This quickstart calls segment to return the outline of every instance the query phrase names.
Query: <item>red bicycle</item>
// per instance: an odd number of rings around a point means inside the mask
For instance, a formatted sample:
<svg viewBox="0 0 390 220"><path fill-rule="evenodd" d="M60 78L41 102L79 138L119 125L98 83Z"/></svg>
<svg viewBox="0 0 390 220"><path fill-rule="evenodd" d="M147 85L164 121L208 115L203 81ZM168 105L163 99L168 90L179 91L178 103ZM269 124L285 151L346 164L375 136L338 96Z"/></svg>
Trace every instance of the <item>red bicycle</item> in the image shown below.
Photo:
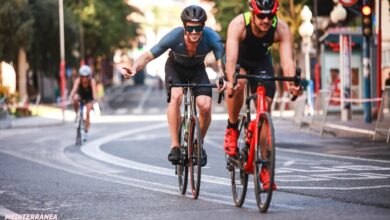
<svg viewBox="0 0 390 220"><path fill-rule="evenodd" d="M297 86L300 85L300 77L301 71L297 68L295 77L277 77L261 74L262 75L239 74L240 65L237 65L234 77L234 86L236 85L239 78L254 80L258 83L255 94L250 95L250 89L247 81L244 113L239 116L239 132L237 154L231 157L227 155L227 168L231 175L231 180L233 199L237 207L241 207L245 200L248 184L248 175L252 173L254 176L254 181L255 195L258 208L261 213L267 212L271 201L274 186L275 164L275 142L274 129L271 117L267 110L265 90L264 82L269 81L293 81ZM256 111L256 118L251 121L250 106L251 99L255 101ZM269 175L269 178L263 178L269 180L269 182L262 182L261 175ZM293 96L291 101L295 101L297 97Z"/></svg>

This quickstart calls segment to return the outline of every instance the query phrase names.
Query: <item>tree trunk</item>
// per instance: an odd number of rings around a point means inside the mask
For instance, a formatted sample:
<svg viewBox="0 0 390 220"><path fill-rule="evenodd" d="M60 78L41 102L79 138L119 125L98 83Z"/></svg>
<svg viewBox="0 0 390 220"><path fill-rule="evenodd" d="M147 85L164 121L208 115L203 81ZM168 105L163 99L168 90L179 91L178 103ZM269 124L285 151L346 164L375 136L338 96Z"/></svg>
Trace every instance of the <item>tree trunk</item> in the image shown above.
<svg viewBox="0 0 390 220"><path fill-rule="evenodd" d="M291 17L295 19L295 11L294 8L295 10L294 0L289 0L290 12Z"/></svg>
<svg viewBox="0 0 390 220"><path fill-rule="evenodd" d="M24 49L22 48L20 48L18 54L18 66L17 70L18 72L18 86L20 98L23 100L23 99L28 97L27 90L27 74L28 66L29 66L27 62L26 53Z"/></svg>

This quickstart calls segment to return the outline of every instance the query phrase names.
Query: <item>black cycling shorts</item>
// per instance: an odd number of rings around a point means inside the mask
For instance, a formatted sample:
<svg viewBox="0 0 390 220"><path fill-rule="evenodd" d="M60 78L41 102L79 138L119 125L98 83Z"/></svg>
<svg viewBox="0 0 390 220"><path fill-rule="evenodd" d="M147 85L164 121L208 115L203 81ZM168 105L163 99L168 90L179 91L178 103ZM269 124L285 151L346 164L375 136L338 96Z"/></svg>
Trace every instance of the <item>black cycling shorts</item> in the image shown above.
<svg viewBox="0 0 390 220"><path fill-rule="evenodd" d="M263 59L259 61L254 62L239 58L238 63L239 63L241 68L245 69L247 72L247 74L259 75L263 75L263 74L271 76L274 76L274 69L272 65L271 57L269 56L268 56ZM264 84L266 91L266 96L271 98L272 99L273 99L275 94L276 88L275 82L269 81L268 82L264 82ZM249 82L251 91L252 93L256 93L257 84L258 83L253 80Z"/></svg>
<svg viewBox="0 0 390 220"><path fill-rule="evenodd" d="M165 67L165 76L166 88L167 86L168 78L171 77L173 83L186 83L191 82L189 83L206 84L211 84L205 69L205 65L203 64L196 66L185 66L181 65L174 61L172 56L169 56L166 62ZM193 90L195 97L200 95L204 95L212 97L212 89L209 87L200 87L198 88L194 88Z"/></svg>

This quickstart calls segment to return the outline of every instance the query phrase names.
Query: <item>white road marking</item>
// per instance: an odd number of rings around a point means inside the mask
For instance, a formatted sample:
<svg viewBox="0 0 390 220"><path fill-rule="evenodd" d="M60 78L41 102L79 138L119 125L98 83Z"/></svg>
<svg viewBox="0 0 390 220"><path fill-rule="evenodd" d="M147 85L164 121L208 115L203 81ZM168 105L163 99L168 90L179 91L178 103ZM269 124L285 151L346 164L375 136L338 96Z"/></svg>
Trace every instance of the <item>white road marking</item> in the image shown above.
<svg viewBox="0 0 390 220"><path fill-rule="evenodd" d="M109 135L99 139L97 139L82 146L81 151L92 158L114 165L156 174L170 176L176 176L173 169L170 169L138 162L114 156L103 151L99 148L103 144L127 135L133 135L144 132L148 132L151 130L157 129L166 125L165 123L157 125L134 129L129 131L125 131L117 134ZM318 166L314 166L309 169L282 168L286 171L295 171L307 173L326 172L335 172L348 171L345 169L341 169ZM207 175L202 175L202 181L215 184L230 186L230 179L226 178ZM293 180L293 178L284 178L279 179L283 182L289 181L294 182L298 180L304 181L309 181L308 178L312 181L318 181L329 180L330 176L322 177L313 175L311 176L299 175L301 176L294 176L297 180ZM325 189L339 189L343 190L360 189L362 187L321 187ZM219 147L220 145L210 140L207 141L208 145ZM297 188L294 186L280 186L279 189L292 189ZM302 187L305 189L318 189L315 187ZM322 154L320 156L329 156L325 154ZM356 158L348 158L352 160ZM332 157L335 155L328 155Z"/></svg>
<svg viewBox="0 0 390 220"><path fill-rule="evenodd" d="M7 215L18 215L18 213L16 213L0 205L0 216L5 217Z"/></svg>
<svg viewBox="0 0 390 220"><path fill-rule="evenodd" d="M283 165L284 166L287 167L285 166L290 166L294 164L295 162L295 160L290 160L286 161Z"/></svg>
<svg viewBox="0 0 390 220"><path fill-rule="evenodd" d="M31 157L27 154L21 154L18 152L2 151L2 152L18 158L42 165L60 170L79 175L109 182L116 183L147 190L157 192L164 193L172 195L177 196L179 195L177 187L164 184L127 177L119 175L119 174L103 172L100 170L94 169L90 169L89 167L77 165L74 161L68 162L70 166L76 166L72 168L74 169L59 165L56 163L52 163L42 160L37 160ZM229 196L218 194L210 193L203 190L200 197L197 199L225 205L233 206L233 202L231 202L231 196ZM278 208L288 209L295 210L302 209L302 207L279 204L272 203L271 209ZM257 210L256 202L247 198L245 207L251 208ZM11 214L1 209L2 208L0 205L0 216L2 213ZM66 161L66 158L61 158L60 161ZM77 167L77 169L73 168Z"/></svg>
<svg viewBox="0 0 390 220"><path fill-rule="evenodd" d="M317 156L332 158L343 159L353 160L362 161L372 162L385 163L390 163L390 161L373 159L362 158L356 157L346 156L334 155L322 153L311 152L299 150L289 149L281 148L277 148L278 151L288 152L293 153L310 155Z"/></svg>
<svg viewBox="0 0 390 220"><path fill-rule="evenodd" d="M158 114L138 115L134 115L128 114L130 115L110 115L95 117L91 116L91 119L92 123L119 123L138 122L158 122L162 121L166 122L167 118L166 114ZM226 121L228 116L226 115L228 114L212 114L213 121ZM129 109L123 108L125 109L119 109L115 112L120 113L127 113Z"/></svg>

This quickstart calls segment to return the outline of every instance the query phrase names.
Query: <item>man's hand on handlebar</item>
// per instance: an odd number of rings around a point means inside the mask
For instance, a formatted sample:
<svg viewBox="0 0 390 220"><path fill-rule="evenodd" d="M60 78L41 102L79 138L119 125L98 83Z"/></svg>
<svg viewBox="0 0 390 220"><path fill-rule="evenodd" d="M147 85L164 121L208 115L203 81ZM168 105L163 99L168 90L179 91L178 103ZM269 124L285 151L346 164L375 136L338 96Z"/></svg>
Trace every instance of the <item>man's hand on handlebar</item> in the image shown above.
<svg viewBox="0 0 390 220"><path fill-rule="evenodd" d="M130 78L134 77L134 76L136 73L136 69L134 68L121 67L126 71L124 72L122 72L122 74L126 80L130 79Z"/></svg>
<svg viewBox="0 0 390 220"><path fill-rule="evenodd" d="M303 87L299 85L298 86L293 84L292 82L291 84L289 84L288 92L293 96L301 96L303 93Z"/></svg>
<svg viewBox="0 0 390 220"><path fill-rule="evenodd" d="M219 76L216 82L217 88L219 93L221 93L225 90L227 86L227 82L225 80L223 76Z"/></svg>

